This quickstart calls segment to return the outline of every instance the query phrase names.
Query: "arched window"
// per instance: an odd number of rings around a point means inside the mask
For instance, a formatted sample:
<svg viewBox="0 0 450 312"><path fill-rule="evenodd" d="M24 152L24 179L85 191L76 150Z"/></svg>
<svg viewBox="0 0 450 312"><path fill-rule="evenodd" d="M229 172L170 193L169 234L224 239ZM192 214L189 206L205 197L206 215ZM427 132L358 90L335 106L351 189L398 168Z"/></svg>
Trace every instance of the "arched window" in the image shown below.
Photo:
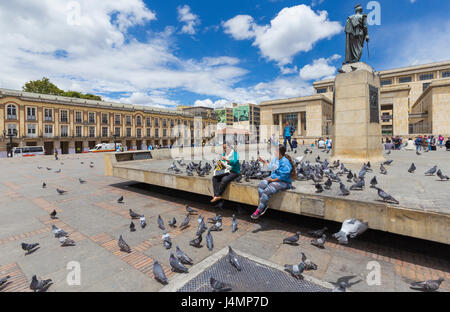
<svg viewBox="0 0 450 312"><path fill-rule="evenodd" d="M17 109L16 105L12 104L8 104L7 107L7 119L17 119Z"/></svg>

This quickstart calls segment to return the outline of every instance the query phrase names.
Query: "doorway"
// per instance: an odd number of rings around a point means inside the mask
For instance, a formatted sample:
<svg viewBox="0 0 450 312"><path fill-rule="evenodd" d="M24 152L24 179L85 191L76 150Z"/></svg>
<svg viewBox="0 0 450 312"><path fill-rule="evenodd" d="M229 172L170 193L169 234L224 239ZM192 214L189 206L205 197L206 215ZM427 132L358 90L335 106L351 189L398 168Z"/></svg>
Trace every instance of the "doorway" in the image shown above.
<svg viewBox="0 0 450 312"><path fill-rule="evenodd" d="M54 151L54 143L52 142L44 142L44 145L45 155L53 155Z"/></svg>
<svg viewBox="0 0 450 312"><path fill-rule="evenodd" d="M60 142L61 155L62 154L69 154L69 142Z"/></svg>
<svg viewBox="0 0 450 312"><path fill-rule="evenodd" d="M83 142L81 141L76 141L75 144L75 153L77 153L78 154L83 152Z"/></svg>

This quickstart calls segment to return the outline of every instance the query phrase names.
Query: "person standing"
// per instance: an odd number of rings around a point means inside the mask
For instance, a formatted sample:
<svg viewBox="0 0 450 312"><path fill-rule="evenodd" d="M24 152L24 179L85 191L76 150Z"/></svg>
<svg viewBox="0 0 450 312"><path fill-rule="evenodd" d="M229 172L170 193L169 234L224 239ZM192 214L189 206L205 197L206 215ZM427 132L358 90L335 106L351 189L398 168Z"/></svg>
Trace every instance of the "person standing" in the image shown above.
<svg viewBox="0 0 450 312"><path fill-rule="evenodd" d="M226 167L229 172L219 175L213 177L212 179L214 194L213 198L210 203L214 203L222 199L221 196L224 192L229 184L240 176L240 169L239 156L237 152L234 147L229 144L223 144L223 149L222 160L219 162Z"/></svg>
<svg viewBox="0 0 450 312"><path fill-rule="evenodd" d="M54 154L55 160L58 160L58 150L55 148Z"/></svg>
<svg viewBox="0 0 450 312"><path fill-rule="evenodd" d="M287 121L284 130L284 145L287 149L287 143L288 141L291 149L291 152L293 149L291 140L292 138L292 134L294 133L293 128L289 125L289 121L288 123Z"/></svg>

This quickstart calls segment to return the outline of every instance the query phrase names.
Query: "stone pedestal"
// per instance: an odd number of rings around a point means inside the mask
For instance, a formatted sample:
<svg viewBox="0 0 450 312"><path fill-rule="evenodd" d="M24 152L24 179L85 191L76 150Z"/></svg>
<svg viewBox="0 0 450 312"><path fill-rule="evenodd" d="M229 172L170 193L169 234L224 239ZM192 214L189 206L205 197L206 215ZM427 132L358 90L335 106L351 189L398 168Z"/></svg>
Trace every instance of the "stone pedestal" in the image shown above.
<svg viewBox="0 0 450 312"><path fill-rule="evenodd" d="M335 81L335 89L333 111L333 159L338 159L344 162L360 163L369 161L374 162L378 162L383 161L382 151L380 109L380 78L367 64L361 63L346 65L342 68L346 73L338 74Z"/></svg>

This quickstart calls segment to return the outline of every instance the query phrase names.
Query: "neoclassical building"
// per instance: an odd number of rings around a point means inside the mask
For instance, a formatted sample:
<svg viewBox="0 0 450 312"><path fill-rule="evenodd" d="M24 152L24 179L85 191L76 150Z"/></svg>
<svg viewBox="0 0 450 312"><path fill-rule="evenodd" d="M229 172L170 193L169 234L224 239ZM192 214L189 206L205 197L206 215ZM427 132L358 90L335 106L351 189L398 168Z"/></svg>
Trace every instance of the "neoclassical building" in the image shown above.
<svg viewBox="0 0 450 312"><path fill-rule="evenodd" d="M84 153L99 143L113 143L114 139L123 145L129 150L138 149L146 149L148 145L169 146L173 144L191 145L199 139L204 141L213 136L216 123L214 112L197 114L176 110L166 110L152 107L72 98L50 95L37 94L5 89L0 89L0 132L2 139L0 143L0 157L6 157L9 146L9 139L7 135L13 133L17 134L13 139L13 147L30 146L43 146L47 154L52 154L56 148L60 154Z"/></svg>

